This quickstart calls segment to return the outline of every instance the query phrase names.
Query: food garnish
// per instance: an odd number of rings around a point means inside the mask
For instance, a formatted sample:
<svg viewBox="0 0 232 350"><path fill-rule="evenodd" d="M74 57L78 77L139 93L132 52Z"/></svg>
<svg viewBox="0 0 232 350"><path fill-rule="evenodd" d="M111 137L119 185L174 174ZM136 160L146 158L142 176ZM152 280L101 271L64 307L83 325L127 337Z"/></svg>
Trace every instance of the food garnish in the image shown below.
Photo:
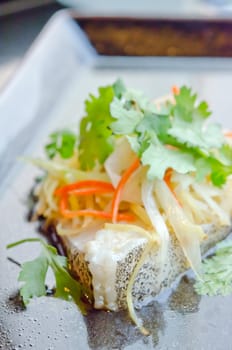
<svg viewBox="0 0 232 350"><path fill-rule="evenodd" d="M169 168L181 173L196 172L196 177L201 180L208 175L215 186L222 186L232 171L232 149L225 141L225 137L221 127L215 123L205 124L211 113L205 100L197 104L197 95L192 93L191 89L184 86L180 88L178 93L173 95L173 103L168 101L159 109L143 95L133 90L127 90L121 81L117 81L114 85L99 88L99 97L91 96L86 102L86 116L81 120L79 142L71 131L64 130L51 134L51 142L45 147L49 157L53 157L57 151L64 158L72 157L74 146L78 147L80 167L83 170L92 170L96 164L103 164L106 159L113 151L117 137L125 136L130 143L131 147L141 160L141 164L149 166L148 176L150 180L156 178L162 179ZM120 94L118 88L120 84Z"/></svg>
<svg viewBox="0 0 232 350"><path fill-rule="evenodd" d="M232 293L232 241L219 243L217 247L216 254L213 256L204 260L203 263L203 273L200 279L196 282L195 287L196 292L201 295L210 295L208 296L219 295L225 296Z"/></svg>
<svg viewBox="0 0 232 350"><path fill-rule="evenodd" d="M34 297L46 296L46 284L45 282L49 266L53 272L56 281L55 296L62 299L67 300L72 299L79 307L83 314L86 314L85 306L81 299L85 296L85 291L83 286L71 276L68 270L67 257L58 255L55 247L47 244L41 238L27 238L8 245L6 249L9 249L22 244L32 242L41 243L41 253L36 259L23 263L21 269L18 279L18 281L23 282L20 292L23 302L25 306L29 303L30 299Z"/></svg>
<svg viewBox="0 0 232 350"><path fill-rule="evenodd" d="M68 249L68 259L79 276L80 282L76 282L69 274L66 259L57 255L55 249L42 242L42 255L32 262L25 263L19 278L25 283L20 292L26 304L32 296L44 295L45 276L48 266L52 266L56 279L56 295L63 297L71 296L83 308L81 299L86 289L81 284L92 283L94 298L94 307L112 310L127 308L132 319L143 333L148 334L135 312L134 302L141 307L142 303L169 286L179 274L191 266L197 278L196 291L200 294L225 294L231 291L231 246L220 248L214 257L201 264L201 254L207 252L210 247L227 236L231 227L232 205L232 146L228 140L231 136L230 131L225 134L220 125L209 122L210 111L206 101L199 102L191 88L174 86L171 94L152 102L140 92L126 88L122 81L118 80L114 84L98 88L98 96L90 95L85 104L85 115L80 122L79 135L67 130L61 130L51 134L50 141L45 148L48 159L31 159L32 163L46 171L46 175L35 191L37 198L35 210L37 216L42 216L47 223L52 224ZM30 268L40 275L38 281L34 278L29 282ZM149 267L149 276L145 276Z"/></svg>
<svg viewBox="0 0 232 350"><path fill-rule="evenodd" d="M90 95L88 100L85 101L86 113L87 115L81 120L80 127L80 140L78 148L79 150L79 154L80 168L83 170L88 170L93 169L97 162L103 164L105 160L113 150L113 144L111 139L112 133L108 126L114 121L110 113L109 106L112 101L114 97L114 90L112 86L108 86L106 87L100 87L98 91L99 91L99 96L97 97Z"/></svg>
<svg viewBox="0 0 232 350"><path fill-rule="evenodd" d="M50 135L51 142L50 143L46 145L45 150L49 158L54 158L57 153L63 158L70 158L74 153L74 149L77 143L77 136L72 132L68 130L60 130L62 131L55 132Z"/></svg>

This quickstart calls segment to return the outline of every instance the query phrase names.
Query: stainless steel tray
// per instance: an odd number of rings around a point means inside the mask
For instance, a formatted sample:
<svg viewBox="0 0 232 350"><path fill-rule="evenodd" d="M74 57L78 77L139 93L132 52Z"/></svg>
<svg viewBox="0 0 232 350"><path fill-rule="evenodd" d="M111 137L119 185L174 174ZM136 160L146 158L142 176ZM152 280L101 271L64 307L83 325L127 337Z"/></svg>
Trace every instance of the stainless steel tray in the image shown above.
<svg viewBox="0 0 232 350"><path fill-rule="evenodd" d="M184 278L172 294L156 301L139 312L145 321L145 326L151 331L151 335L147 337L142 336L131 323L125 312L109 313L101 311L92 311L85 319L81 315L75 305L51 297L34 299L25 311L22 307L18 295L18 267L7 260L8 255L22 262L36 256L38 247L34 245L26 245L11 251L5 251L6 244L22 238L36 235L36 225L27 222L27 196L39 171L16 159L22 155L37 156L41 154L43 146L50 131L63 125L76 123L83 112L83 102L89 92L96 91L97 87L112 82L119 76L130 86L142 89L153 98L167 92L173 84L186 84L192 86L204 98L208 100L214 112L214 119L219 121L229 128L232 128L232 120L230 116L232 105L230 94L232 83L232 59L198 59L184 58L131 57L99 56L87 39L86 35L68 12L60 12L53 17L28 53L21 67L15 77L8 85L0 97L0 129L6 146L1 155L0 182L0 216L1 224L0 235L1 239L0 250L0 349L71 349L168 349L193 350L197 349L212 350L231 349L232 337L231 333L232 321L231 315L232 297L198 297L192 287L193 281L189 278Z"/></svg>

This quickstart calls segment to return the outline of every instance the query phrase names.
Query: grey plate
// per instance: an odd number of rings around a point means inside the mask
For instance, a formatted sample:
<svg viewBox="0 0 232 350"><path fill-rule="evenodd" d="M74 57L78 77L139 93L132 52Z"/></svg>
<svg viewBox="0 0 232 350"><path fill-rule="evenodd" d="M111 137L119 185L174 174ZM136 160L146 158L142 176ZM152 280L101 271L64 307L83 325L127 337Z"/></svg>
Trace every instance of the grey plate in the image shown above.
<svg viewBox="0 0 232 350"><path fill-rule="evenodd" d="M232 349L231 319L232 301L231 297L200 298L193 290L193 281L185 277L176 289L166 298L157 300L139 312L151 334L147 337L142 336L131 323L126 313L108 313L101 311L93 311L84 319L74 305L51 297L34 299L25 311L19 301L17 277L20 268L6 260L8 255L21 262L31 259L37 254L38 246L32 244L19 247L6 252L5 245L21 238L36 236L36 224L26 222L27 208L27 196L35 178L40 172L32 167L17 160L18 155L37 156L41 154L48 133L55 128L76 122L83 113L83 102L89 91L96 91L98 86L110 83L120 76L130 86L142 89L153 98L166 93L174 83L178 85L185 84L192 86L198 91L201 97L208 100L214 111L214 119L220 121L230 129L232 125L230 115L232 108L232 100L230 96L232 81L231 60L191 60L152 59L130 60L120 57L98 57L86 40L85 36L65 11L58 14L52 19L31 49L17 74L0 97L0 130L5 130L2 137L6 136L7 147L1 157L0 208L1 229L0 230L0 349L84 349L196 349ZM16 115L21 122L17 124Z"/></svg>

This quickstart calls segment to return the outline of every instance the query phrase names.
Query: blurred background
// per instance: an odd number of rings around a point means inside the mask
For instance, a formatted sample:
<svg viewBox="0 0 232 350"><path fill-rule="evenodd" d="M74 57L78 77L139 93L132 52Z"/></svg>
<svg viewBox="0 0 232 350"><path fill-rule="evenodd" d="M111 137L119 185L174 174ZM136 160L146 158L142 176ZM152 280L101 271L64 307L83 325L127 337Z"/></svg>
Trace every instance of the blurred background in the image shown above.
<svg viewBox="0 0 232 350"><path fill-rule="evenodd" d="M43 0L4 0L0 2L0 90L13 73L24 54L50 17L58 10L64 7L55 1Z"/></svg>
<svg viewBox="0 0 232 350"><path fill-rule="evenodd" d="M64 0L60 1L44 0L4 0L0 2L0 90L13 73L20 62L24 54L50 17L57 11L69 7L75 8L78 14L90 15L131 16L167 18L181 18L194 19L203 18L205 21L210 18L224 18L228 19L232 18L232 0L165 0L161 1L149 0L138 1L122 0L112 1L100 0L96 1L86 0Z"/></svg>

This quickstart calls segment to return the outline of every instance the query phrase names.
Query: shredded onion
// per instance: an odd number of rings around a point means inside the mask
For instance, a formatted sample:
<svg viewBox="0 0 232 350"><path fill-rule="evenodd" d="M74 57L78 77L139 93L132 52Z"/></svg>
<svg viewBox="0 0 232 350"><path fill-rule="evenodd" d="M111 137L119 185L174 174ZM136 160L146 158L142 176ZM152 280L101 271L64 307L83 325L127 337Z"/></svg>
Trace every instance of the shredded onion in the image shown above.
<svg viewBox="0 0 232 350"><path fill-rule="evenodd" d="M179 242L189 263L196 275L200 275L201 269L201 259L200 244L200 240L204 239L205 235L203 230L201 226L192 224L188 219L180 205L177 202L174 196L166 184L163 180L154 180L154 190L165 213L174 231Z"/></svg>
<svg viewBox="0 0 232 350"><path fill-rule="evenodd" d="M142 185L142 198L144 205L146 211L154 228L156 231L160 239L161 248L162 254L161 252L163 263L167 258L168 247L169 239L169 232L163 217L160 212L158 208L152 193L153 193L153 182L149 181L150 180L145 179Z"/></svg>
<svg viewBox="0 0 232 350"><path fill-rule="evenodd" d="M230 220L229 213L226 213L213 199L210 195L210 191L209 193L206 192L208 192L206 187L197 183L195 183L192 185L194 189L198 194L199 196L203 198L203 199L207 204L210 210L217 216L219 220L221 225L230 225Z"/></svg>
<svg viewBox="0 0 232 350"><path fill-rule="evenodd" d="M143 323L141 319L137 316L134 308L132 294L133 287L135 280L149 253L156 243L152 240L150 240L145 247L141 257L140 257L139 261L135 267L131 276L128 284L126 296L127 298L127 302L129 314L134 323L137 325L142 334L147 335L150 333L143 327Z"/></svg>
<svg viewBox="0 0 232 350"><path fill-rule="evenodd" d="M107 174L100 172L96 170L90 171L89 172L80 170L70 167L55 160L47 160L36 158L25 158L25 160L33 164L46 171L58 179L65 182L74 182L80 180L91 179L96 180L109 181Z"/></svg>
<svg viewBox="0 0 232 350"><path fill-rule="evenodd" d="M130 206L130 208L138 217L146 226L151 227L152 227L152 224L150 219L145 210L141 205L134 203L133 202Z"/></svg>
<svg viewBox="0 0 232 350"><path fill-rule="evenodd" d="M157 236L155 232L146 230L139 226L131 224L117 224L105 223L104 226L105 229L110 230L120 231L124 231L126 232L131 231L139 233L149 239L153 238L152 239L152 240L157 242Z"/></svg>
<svg viewBox="0 0 232 350"><path fill-rule="evenodd" d="M104 165L106 172L110 179L114 187L117 187L119 181L120 181L122 173L128 168L128 163L133 162L133 158L135 159L136 155L135 154L132 150L126 138L122 138L120 139L119 139L114 151L106 160Z"/></svg>

